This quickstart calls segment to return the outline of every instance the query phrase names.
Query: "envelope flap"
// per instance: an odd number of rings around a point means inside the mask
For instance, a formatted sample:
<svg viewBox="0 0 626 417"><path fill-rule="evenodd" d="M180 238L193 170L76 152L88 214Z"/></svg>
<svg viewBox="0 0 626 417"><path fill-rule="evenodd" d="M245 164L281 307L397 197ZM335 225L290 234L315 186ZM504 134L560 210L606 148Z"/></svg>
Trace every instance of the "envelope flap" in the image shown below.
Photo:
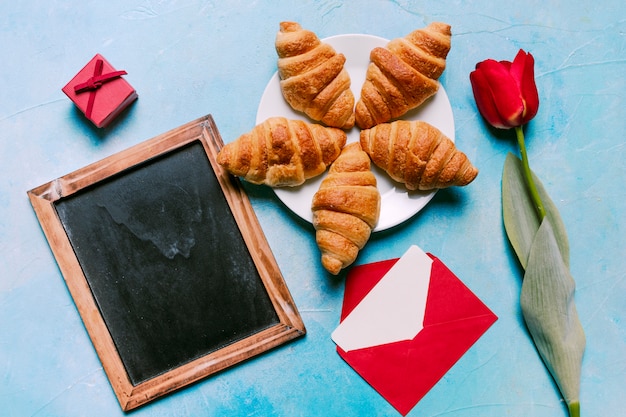
<svg viewBox="0 0 626 417"><path fill-rule="evenodd" d="M428 254L433 260L432 275L437 277L437 279L431 280L424 323L424 327L456 321L461 321L486 316L491 318L495 317L491 311L463 282L459 280L449 268L433 255Z"/></svg>
<svg viewBox="0 0 626 417"><path fill-rule="evenodd" d="M400 258L391 259L363 265L358 265L353 267L347 274L345 285L344 299L340 319L342 322L348 314L349 315L356 306L382 278L385 274Z"/></svg>

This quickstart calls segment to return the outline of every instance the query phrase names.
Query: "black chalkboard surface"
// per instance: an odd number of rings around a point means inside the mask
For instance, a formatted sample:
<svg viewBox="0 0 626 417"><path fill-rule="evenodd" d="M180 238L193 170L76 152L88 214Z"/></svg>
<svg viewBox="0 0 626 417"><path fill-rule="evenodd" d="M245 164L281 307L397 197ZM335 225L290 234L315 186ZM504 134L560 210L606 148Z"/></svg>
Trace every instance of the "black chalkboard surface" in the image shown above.
<svg viewBox="0 0 626 417"><path fill-rule="evenodd" d="M29 191L29 196L77 306L123 409L129 409L304 334L305 329L249 203L239 184L216 164L215 157L222 142L212 118L207 116L78 171Z"/></svg>

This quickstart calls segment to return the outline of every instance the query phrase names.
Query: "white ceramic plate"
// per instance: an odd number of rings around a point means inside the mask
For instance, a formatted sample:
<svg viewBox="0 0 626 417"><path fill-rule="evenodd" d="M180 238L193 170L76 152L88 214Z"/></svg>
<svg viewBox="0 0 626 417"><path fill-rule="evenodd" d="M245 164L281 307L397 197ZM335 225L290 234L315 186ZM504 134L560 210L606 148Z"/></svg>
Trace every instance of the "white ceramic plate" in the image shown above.
<svg viewBox="0 0 626 417"><path fill-rule="evenodd" d="M405 187L389 178L386 174L372 164L381 196L381 210L379 222L374 231L382 231L402 223L420 211L433 197L435 192L408 191ZM388 40L375 36L359 34L345 34L322 39L346 57L345 67L351 78L351 88L357 101L358 100L369 62L370 51L375 47L387 45ZM402 116L403 120L423 120L438 128L453 141L455 140L452 109L444 88L440 85L437 94L417 109ZM280 88L279 77L276 72L270 80L263 94L257 112L256 123L259 124L271 117L279 116L312 122L304 114L294 111L283 98ZM297 187L274 188L276 195L286 206L303 219L312 222L311 203L314 194L318 189L325 174L312 179ZM359 141L359 129L355 127L347 132L348 143Z"/></svg>

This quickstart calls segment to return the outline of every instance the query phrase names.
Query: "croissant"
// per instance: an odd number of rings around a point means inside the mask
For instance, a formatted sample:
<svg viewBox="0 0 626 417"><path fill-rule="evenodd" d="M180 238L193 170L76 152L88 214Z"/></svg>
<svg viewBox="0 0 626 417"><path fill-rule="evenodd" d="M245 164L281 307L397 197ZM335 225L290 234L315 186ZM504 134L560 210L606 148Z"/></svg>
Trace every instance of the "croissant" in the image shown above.
<svg viewBox="0 0 626 417"><path fill-rule="evenodd" d="M392 179L405 184L408 190L429 190L454 186L465 186L474 180L478 173L477 169L469 160L465 154L457 149L454 143L437 128L423 121L408 121L401 120L390 123L384 123L360 132L360 143L363 149L371 158L375 165L386 171Z"/></svg>
<svg viewBox="0 0 626 417"><path fill-rule="evenodd" d="M283 117L271 117L230 143L226 144L217 155L217 162L233 175L239 176L254 184L265 184L273 187L301 185L306 180L321 174L339 155L347 140L346 134L343 130L297 120L290 120Z"/></svg>
<svg viewBox="0 0 626 417"><path fill-rule="evenodd" d="M357 141L345 147L338 158L331 166L328 174L322 182L312 201L313 224L316 231L316 241L321 253L321 263L326 270L335 275L354 262L359 252L368 241L372 230L378 222L380 211L381 197L376 185L376 179L370 168L370 160Z"/></svg>
<svg viewBox="0 0 626 417"><path fill-rule="evenodd" d="M354 96L350 88L350 77L344 68L345 58L344 54L338 53L328 44L321 42L315 33L304 29L297 22L280 22L280 30L276 35L275 46L278 56L278 70L281 90L285 99L294 110L304 113L315 121L320 121L328 126L348 129L354 126Z"/></svg>
<svg viewBox="0 0 626 417"><path fill-rule="evenodd" d="M424 28L415 30L405 37L391 40L385 48L377 47L370 52L370 62L366 74L366 79L361 90L361 94L355 109L356 124L363 130L399 117L422 104L426 100L438 91L438 79L445 69L447 55L451 46L451 35L450 24L435 22Z"/></svg>

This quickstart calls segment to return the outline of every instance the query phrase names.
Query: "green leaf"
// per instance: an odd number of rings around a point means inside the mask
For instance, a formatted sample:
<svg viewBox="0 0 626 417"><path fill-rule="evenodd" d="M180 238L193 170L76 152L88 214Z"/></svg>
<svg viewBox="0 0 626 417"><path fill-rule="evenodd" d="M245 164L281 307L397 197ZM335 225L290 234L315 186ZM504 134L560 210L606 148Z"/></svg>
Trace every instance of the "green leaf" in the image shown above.
<svg viewBox="0 0 626 417"><path fill-rule="evenodd" d="M536 233L539 228L540 221L528 192L524 177L522 163L520 159L509 152L505 161L502 179L502 204L505 229L510 242L523 268L526 268L531 246ZM532 172L533 179L549 219L553 227L555 237L565 264L569 267L569 245L566 230L557 208L549 196L538 177Z"/></svg>
<svg viewBox="0 0 626 417"><path fill-rule="evenodd" d="M525 272L520 299L522 311L526 324L541 357L557 384L568 405L568 409L571 417L578 417L580 413L579 395L582 360L586 342L584 332L580 323L574 302L575 283L569 272L569 244L564 224L556 207L537 176L531 172L532 177L546 212L546 217L540 221L529 193L524 177L522 161L512 154L508 154L506 159L502 179L502 204L505 229L510 242Z"/></svg>
<svg viewBox="0 0 626 417"><path fill-rule="evenodd" d="M579 395L582 360L586 342L584 332L578 316L574 301L575 283L563 258L549 218L547 216L542 222L531 245L520 297L522 311L525 321L539 353L558 386L567 404L572 416L579 414Z"/></svg>

